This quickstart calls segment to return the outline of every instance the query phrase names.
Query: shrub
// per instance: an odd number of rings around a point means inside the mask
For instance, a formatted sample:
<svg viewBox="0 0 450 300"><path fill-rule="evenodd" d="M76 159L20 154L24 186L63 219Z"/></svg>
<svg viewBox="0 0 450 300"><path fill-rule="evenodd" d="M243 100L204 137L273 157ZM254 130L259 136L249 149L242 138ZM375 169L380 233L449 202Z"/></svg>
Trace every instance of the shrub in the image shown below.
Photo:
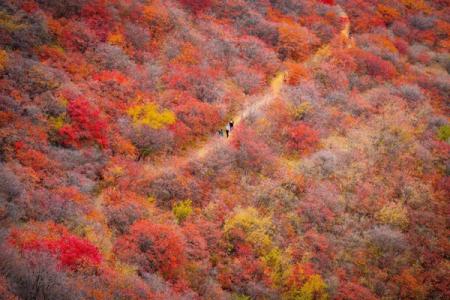
<svg viewBox="0 0 450 300"><path fill-rule="evenodd" d="M72 50L83 52L91 47L96 44L96 39L95 32L89 28L85 23L78 21L72 20L68 20L64 27L58 33L58 39L60 43L63 47L67 49Z"/></svg>
<svg viewBox="0 0 450 300"><path fill-rule="evenodd" d="M258 172L270 169L273 163L273 154L269 147L257 137L256 133L250 128L244 126L240 126L233 131L231 143L236 152L235 151L237 165L245 171L250 170Z"/></svg>
<svg viewBox="0 0 450 300"><path fill-rule="evenodd" d="M211 0L179 0L181 3L190 9L196 14L204 11L211 6L212 2Z"/></svg>
<svg viewBox="0 0 450 300"><path fill-rule="evenodd" d="M94 267L99 265L102 260L101 254L97 248L89 242L76 236L69 234L65 228L51 223L41 223L43 232L38 232L34 229L29 231L21 229L15 229L11 231L8 240L11 244L26 252L39 252L46 253L57 259L59 267L67 268L74 271L89 267Z"/></svg>
<svg viewBox="0 0 450 300"><path fill-rule="evenodd" d="M235 73L234 78L235 82L243 89L244 93L248 94L252 94L259 91L263 85L264 81L264 75L261 73L252 69L242 67L238 67L234 72Z"/></svg>
<svg viewBox="0 0 450 300"><path fill-rule="evenodd" d="M181 201L177 203L173 206L172 211L177 219L178 223L183 223L189 216L192 212L192 201L188 199L188 200Z"/></svg>
<svg viewBox="0 0 450 300"><path fill-rule="evenodd" d="M229 242L236 248L241 242L241 233L242 231L244 240L253 246L258 254L264 255L268 253L272 247L272 239L271 235L272 225L270 218L266 217L261 217L256 209L251 207L247 208L241 208L236 210L233 216L224 222L224 233Z"/></svg>
<svg viewBox="0 0 450 300"><path fill-rule="evenodd" d="M241 39L238 44L241 55L249 62L252 67L261 66L266 70L271 73L272 73L277 69L279 62L275 52L269 48L260 40L256 38L252 37L246 37Z"/></svg>
<svg viewBox="0 0 450 300"><path fill-rule="evenodd" d="M93 107L91 105L87 100L82 97L80 97L70 102L67 108L68 114L70 118L70 124L67 124L60 128L58 132L63 139L63 143L69 145L78 147L85 143L91 143L93 142L105 149L108 145L108 139L107 134L108 128L106 120L100 116L100 111Z"/></svg>
<svg viewBox="0 0 450 300"><path fill-rule="evenodd" d="M422 14L418 14L411 17L410 20L411 25L420 30L427 30L432 28L435 24L435 17L433 16L427 16Z"/></svg>
<svg viewBox="0 0 450 300"><path fill-rule="evenodd" d="M9 15L6 11L0 10L0 20L3 30L2 43L16 50L30 51L44 44L50 43L52 40L52 36L49 30L46 21L45 13L34 12L26 14Z"/></svg>
<svg viewBox="0 0 450 300"><path fill-rule="evenodd" d="M36 62L36 61L29 59L25 59L20 56L15 56L10 58L15 62L12 64L8 64L7 69L7 77L14 82L14 84L17 88L29 93L31 95L38 95L58 88L66 78L65 74L51 67Z"/></svg>
<svg viewBox="0 0 450 300"><path fill-rule="evenodd" d="M282 59L303 60L310 54L314 47L318 46L319 40L314 33L310 32L306 27L300 27L296 24L284 23L279 26L280 42L279 52Z"/></svg>
<svg viewBox="0 0 450 300"><path fill-rule="evenodd" d="M0 273L5 274L13 289L14 293L23 299L56 299L79 300L83 299L82 294L79 289L70 278L67 274L58 268L58 263L56 259L47 253L36 251L28 251L20 255L16 250L6 245L0 246Z"/></svg>
<svg viewBox="0 0 450 300"><path fill-rule="evenodd" d="M398 255L399 253L407 248L407 243L403 235L400 231L392 229L389 226L383 225L382 226L378 226L370 230L368 234L370 241L374 246L387 255Z"/></svg>
<svg viewBox="0 0 450 300"><path fill-rule="evenodd" d="M398 36L402 37L406 37L409 35L410 31L410 30L406 24L402 22L398 21L395 21L392 25L392 29L394 33Z"/></svg>
<svg viewBox="0 0 450 300"><path fill-rule="evenodd" d="M21 183L14 173L8 169L2 164L0 164L0 199L3 201L8 201L8 202L13 200L21 195L23 191L23 187Z"/></svg>
<svg viewBox="0 0 450 300"><path fill-rule="evenodd" d="M326 300L328 299L327 286L324 281L320 275L315 274L309 277L302 287L289 293L289 299L303 299L308 300L306 299Z"/></svg>
<svg viewBox="0 0 450 300"><path fill-rule="evenodd" d="M407 85L401 85L399 88L400 95L404 98L412 102L416 102L420 101L424 99L424 96L419 86L415 85L411 85L405 84Z"/></svg>
<svg viewBox="0 0 450 300"><path fill-rule="evenodd" d="M171 171L167 171L152 181L149 186L147 194L155 198L158 204L163 207L171 207L173 202L183 200L189 198L188 191L186 187L185 183L175 172Z"/></svg>
<svg viewBox="0 0 450 300"><path fill-rule="evenodd" d="M87 0L67 0L63 3L58 0L38 0L39 4L43 7L47 8L53 13L56 18L64 17L67 18L74 15L80 15L82 7L86 4Z"/></svg>
<svg viewBox="0 0 450 300"><path fill-rule="evenodd" d="M389 62L371 53L361 50L353 49L352 52L355 58L355 60L358 66L358 72L365 73L376 78L380 80L388 80L393 78L396 74L396 70L394 66Z"/></svg>
<svg viewBox="0 0 450 300"><path fill-rule="evenodd" d="M444 141L449 142L450 136L450 127L447 123L446 125L443 125L438 128L438 138L442 141Z"/></svg>
<svg viewBox="0 0 450 300"><path fill-rule="evenodd" d="M29 198L29 202L25 202L27 206L25 212L27 217L34 220L43 221L51 220L57 223L69 222L78 216L80 211L76 203L75 203L69 199L51 193L44 189L37 189L32 192Z"/></svg>
<svg viewBox="0 0 450 300"><path fill-rule="evenodd" d="M131 67L132 63L129 58L120 47L112 45L106 44L100 44L95 48L95 52L93 54L93 61L100 66L105 69L111 70L116 69L121 71L125 71Z"/></svg>
<svg viewBox="0 0 450 300"><path fill-rule="evenodd" d="M338 159L337 155L333 152L328 150L322 150L313 154L310 159L305 161L302 167L307 172L315 175L316 176L325 177L325 178L330 176L336 172L338 168Z"/></svg>
<svg viewBox="0 0 450 300"><path fill-rule="evenodd" d="M183 102L183 103L175 107L175 112L179 120L183 122L189 129L191 136L198 137L209 133L215 131L220 121L220 117L216 107L210 104L201 102L194 98L187 96Z"/></svg>
<svg viewBox="0 0 450 300"><path fill-rule="evenodd" d="M139 206L135 203L123 203L114 205L109 203L104 209L108 222L108 226L113 229L122 234L128 231L130 226L138 220L143 219L145 211L143 207Z"/></svg>
<svg viewBox="0 0 450 300"><path fill-rule="evenodd" d="M287 133L288 139L287 145L288 149L294 152L297 152L301 154L307 153L311 151L318 145L319 141L318 132L307 125L307 124L301 122L289 128Z"/></svg>
<svg viewBox="0 0 450 300"><path fill-rule="evenodd" d="M145 125L151 128L155 129L159 129L172 124L176 122L175 114L171 111L167 109L161 110L155 103L150 103L143 105L137 105L129 108L127 112L130 117L131 115L134 125Z"/></svg>
<svg viewBox="0 0 450 300"><path fill-rule="evenodd" d="M17 113L20 112L21 107L19 105L14 99L10 97L5 95L5 96L0 97L0 111L5 112Z"/></svg>
<svg viewBox="0 0 450 300"><path fill-rule="evenodd" d="M409 222L406 208L404 207L400 204L389 204L385 206L378 212L377 217L380 222L394 226L397 226L401 228L406 228Z"/></svg>
<svg viewBox="0 0 450 300"><path fill-rule="evenodd" d="M135 49L144 49L148 47L149 43L151 40L151 36L149 31L147 28L134 23L126 23L124 27L126 39L127 39Z"/></svg>
<svg viewBox="0 0 450 300"><path fill-rule="evenodd" d="M139 221L132 226L129 234L118 239L115 245L114 250L120 259L129 263L137 264L140 270L144 272L157 273L161 274L164 278L173 280L177 278L182 268L185 261L184 241L181 236L177 233L177 228L169 225L155 224L148 221Z"/></svg>

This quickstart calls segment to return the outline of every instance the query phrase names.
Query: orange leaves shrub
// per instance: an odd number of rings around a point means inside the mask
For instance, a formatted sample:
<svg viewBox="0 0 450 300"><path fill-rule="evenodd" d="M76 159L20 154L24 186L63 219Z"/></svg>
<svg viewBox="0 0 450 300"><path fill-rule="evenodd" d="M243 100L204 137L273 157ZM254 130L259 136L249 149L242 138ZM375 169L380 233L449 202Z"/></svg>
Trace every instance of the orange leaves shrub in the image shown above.
<svg viewBox="0 0 450 300"><path fill-rule="evenodd" d="M186 43L182 46L180 54L175 58L175 62L182 64L197 64L200 58L200 54L199 50L190 43Z"/></svg>
<svg viewBox="0 0 450 300"><path fill-rule="evenodd" d="M430 8L424 0L400 0L400 3L404 5L407 8L413 10L420 11L428 13L432 11L431 10Z"/></svg>
<svg viewBox="0 0 450 300"><path fill-rule="evenodd" d="M299 83L302 79L308 78L308 73L306 69L301 65L303 64L296 63L293 61L287 61L285 64L287 68L287 82L291 85L295 85Z"/></svg>
<svg viewBox="0 0 450 300"><path fill-rule="evenodd" d="M149 26L153 42L153 43L157 43L162 40L165 35L169 31L171 27L171 23L169 15L166 7L159 1L152 1L152 3L148 5L143 8L142 12L144 19Z"/></svg>
<svg viewBox="0 0 450 300"><path fill-rule="evenodd" d="M299 26L297 23L283 23L278 27L280 38L280 44L278 50L282 58L295 60L302 60L306 59L319 44L319 40L314 33L310 32L307 28Z"/></svg>
<svg viewBox="0 0 450 300"><path fill-rule="evenodd" d="M380 13L382 17L386 24L390 24L400 17L400 13L394 8L393 7L381 4L380 3L377 7L378 12Z"/></svg>
<svg viewBox="0 0 450 300"><path fill-rule="evenodd" d="M158 272L165 278L171 280L178 278L182 271L183 265L185 262L185 247L183 238L178 233L176 227L169 225L155 224L148 221L139 221L132 226L129 234L123 236L117 240L114 251L121 260L130 263L137 264L142 271L153 273Z"/></svg>
<svg viewBox="0 0 450 300"><path fill-rule="evenodd" d="M19 161L25 166L29 167L36 171L41 171L50 167L51 167L51 163L46 156L46 155L41 152L37 151L33 149L29 149L26 147L22 147L24 148L17 149L16 156Z"/></svg>

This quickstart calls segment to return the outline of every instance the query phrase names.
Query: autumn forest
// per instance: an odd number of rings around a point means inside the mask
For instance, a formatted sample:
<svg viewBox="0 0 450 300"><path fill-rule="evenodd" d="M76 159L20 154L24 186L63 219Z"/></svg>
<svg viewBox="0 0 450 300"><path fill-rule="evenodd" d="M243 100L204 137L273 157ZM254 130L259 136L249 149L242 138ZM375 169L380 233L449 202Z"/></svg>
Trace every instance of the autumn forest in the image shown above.
<svg viewBox="0 0 450 300"><path fill-rule="evenodd" d="M450 0L37 0L0 0L0 300L136 300L140 299L219 300L301 300L450 299L450 74Z"/></svg>

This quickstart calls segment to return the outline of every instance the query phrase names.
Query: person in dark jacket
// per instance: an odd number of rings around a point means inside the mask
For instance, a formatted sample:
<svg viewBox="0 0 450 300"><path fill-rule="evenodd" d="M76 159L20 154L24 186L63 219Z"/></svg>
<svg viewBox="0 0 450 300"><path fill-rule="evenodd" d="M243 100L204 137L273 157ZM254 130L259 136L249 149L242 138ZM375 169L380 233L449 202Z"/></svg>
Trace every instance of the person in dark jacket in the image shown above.
<svg viewBox="0 0 450 300"><path fill-rule="evenodd" d="M229 122L230 132L233 130L234 123L233 120L230 120Z"/></svg>

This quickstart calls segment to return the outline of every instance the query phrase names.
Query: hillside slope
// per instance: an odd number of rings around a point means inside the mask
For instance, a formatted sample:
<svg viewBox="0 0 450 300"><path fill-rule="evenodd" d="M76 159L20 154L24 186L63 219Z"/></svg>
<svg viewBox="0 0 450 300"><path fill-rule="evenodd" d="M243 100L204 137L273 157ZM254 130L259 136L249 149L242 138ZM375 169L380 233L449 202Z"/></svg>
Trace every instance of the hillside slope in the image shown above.
<svg viewBox="0 0 450 300"><path fill-rule="evenodd" d="M450 12L449 1L271 0L6 0L0 2L0 299L446 299L450 298L449 240L449 172ZM233 120L235 125L228 138L217 133Z"/></svg>

